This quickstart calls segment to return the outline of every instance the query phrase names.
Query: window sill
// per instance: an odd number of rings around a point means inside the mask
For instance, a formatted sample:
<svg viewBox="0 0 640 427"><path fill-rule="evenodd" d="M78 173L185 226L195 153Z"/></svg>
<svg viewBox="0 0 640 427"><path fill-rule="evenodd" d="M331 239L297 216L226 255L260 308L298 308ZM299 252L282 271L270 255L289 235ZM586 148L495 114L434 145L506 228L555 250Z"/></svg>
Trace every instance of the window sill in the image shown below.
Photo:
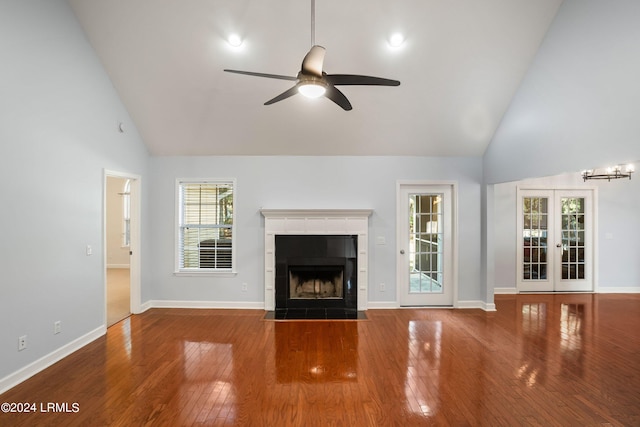
<svg viewBox="0 0 640 427"><path fill-rule="evenodd" d="M235 271L175 271L173 276L187 277L191 276L192 277L206 276L225 277L235 277L238 273Z"/></svg>

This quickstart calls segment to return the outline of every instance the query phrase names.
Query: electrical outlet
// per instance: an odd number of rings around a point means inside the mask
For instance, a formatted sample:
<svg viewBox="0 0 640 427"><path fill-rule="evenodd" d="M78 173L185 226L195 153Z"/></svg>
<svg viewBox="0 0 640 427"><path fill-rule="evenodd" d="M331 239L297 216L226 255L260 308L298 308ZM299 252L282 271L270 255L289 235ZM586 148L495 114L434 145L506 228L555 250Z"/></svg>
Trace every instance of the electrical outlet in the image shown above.
<svg viewBox="0 0 640 427"><path fill-rule="evenodd" d="M247 283L242 283L242 284L241 288L242 292L247 292L248 288L248 287Z"/></svg>
<svg viewBox="0 0 640 427"><path fill-rule="evenodd" d="M54 334L59 334L61 331L61 321L58 321L54 322Z"/></svg>
<svg viewBox="0 0 640 427"><path fill-rule="evenodd" d="M86 248L86 254L87 256L91 256L92 254L92 249L91 245L87 245Z"/></svg>
<svg viewBox="0 0 640 427"><path fill-rule="evenodd" d="M386 287L385 283L380 283L379 287L380 291L381 292L385 292L386 288Z"/></svg>
<svg viewBox="0 0 640 427"><path fill-rule="evenodd" d="M20 336L18 340L18 350L21 351L27 348L27 336L25 335L21 336Z"/></svg>

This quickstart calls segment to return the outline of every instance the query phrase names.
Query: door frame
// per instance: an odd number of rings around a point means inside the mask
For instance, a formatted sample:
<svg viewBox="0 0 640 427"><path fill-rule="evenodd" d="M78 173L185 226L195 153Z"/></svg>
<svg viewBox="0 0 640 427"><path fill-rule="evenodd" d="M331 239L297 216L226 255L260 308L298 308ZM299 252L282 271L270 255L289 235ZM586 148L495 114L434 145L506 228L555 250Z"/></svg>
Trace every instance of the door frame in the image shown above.
<svg viewBox="0 0 640 427"><path fill-rule="evenodd" d="M141 225L141 176L124 172L115 171L104 169L103 174L103 206L102 213L103 219L103 271L104 305L104 321L105 328L107 324L107 178L120 178L129 179L131 184L130 195L130 249L131 253L130 258L130 313L135 314L142 313L141 302L141 239L140 235Z"/></svg>
<svg viewBox="0 0 640 427"><path fill-rule="evenodd" d="M453 309L458 307L458 198L458 181L424 180L398 180L396 183L396 305L400 308L401 294L403 288L406 284L402 283L403 272L405 267L404 258L400 253L401 248L405 245L403 238L402 231L403 224L401 224L403 212L402 204L404 203L401 196L402 190L415 188L420 190L431 187L441 187L445 186L450 187L451 193L451 238L452 252L451 267L452 305Z"/></svg>
<svg viewBox="0 0 640 427"><path fill-rule="evenodd" d="M517 294L544 293L554 294L563 293L599 293L598 266L599 255L598 238L598 187L593 185L577 186L568 185L552 186L547 187L538 185L518 185L516 188L516 204L515 208L516 218L516 251L518 251L515 258L516 266L515 289ZM592 268L591 272L592 276L592 291L522 291L518 289L519 276L522 272L518 254L521 249L521 229L518 229L518 216L522 194L523 191L550 191L554 193L554 203L556 198L555 193L565 191L578 191L591 191L592 199L591 213L592 217L592 262L591 260ZM555 280L556 273L554 270L553 275L553 280Z"/></svg>

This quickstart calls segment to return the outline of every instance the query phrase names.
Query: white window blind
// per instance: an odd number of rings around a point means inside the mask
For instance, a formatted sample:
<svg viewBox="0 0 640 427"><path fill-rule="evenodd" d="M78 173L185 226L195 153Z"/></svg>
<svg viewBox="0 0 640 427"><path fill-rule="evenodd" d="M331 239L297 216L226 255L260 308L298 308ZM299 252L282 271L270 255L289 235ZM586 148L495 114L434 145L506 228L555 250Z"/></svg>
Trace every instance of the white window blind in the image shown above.
<svg viewBox="0 0 640 427"><path fill-rule="evenodd" d="M234 229L233 213L234 197L234 181L202 182L188 182L180 181L178 185L179 218L178 233L178 271L233 271L234 267L233 239Z"/></svg>

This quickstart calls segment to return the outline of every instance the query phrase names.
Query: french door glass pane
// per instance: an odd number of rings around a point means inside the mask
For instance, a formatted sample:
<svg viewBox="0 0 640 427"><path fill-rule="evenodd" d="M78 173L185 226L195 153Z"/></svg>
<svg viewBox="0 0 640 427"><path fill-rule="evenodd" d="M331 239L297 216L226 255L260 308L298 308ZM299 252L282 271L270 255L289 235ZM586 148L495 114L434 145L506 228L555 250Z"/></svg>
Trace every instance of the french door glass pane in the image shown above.
<svg viewBox="0 0 640 427"><path fill-rule="evenodd" d="M581 279L585 279L585 199L580 197L561 197L562 251L562 280Z"/></svg>
<svg viewBox="0 0 640 427"><path fill-rule="evenodd" d="M410 194L409 199L409 259L410 293L442 293L443 263L443 235L444 231L442 225L443 218L442 203L442 196L438 194Z"/></svg>
<svg viewBox="0 0 640 427"><path fill-rule="evenodd" d="M522 232L523 262L523 280L547 280L547 242L548 220L548 199L545 197L523 197L523 228Z"/></svg>

